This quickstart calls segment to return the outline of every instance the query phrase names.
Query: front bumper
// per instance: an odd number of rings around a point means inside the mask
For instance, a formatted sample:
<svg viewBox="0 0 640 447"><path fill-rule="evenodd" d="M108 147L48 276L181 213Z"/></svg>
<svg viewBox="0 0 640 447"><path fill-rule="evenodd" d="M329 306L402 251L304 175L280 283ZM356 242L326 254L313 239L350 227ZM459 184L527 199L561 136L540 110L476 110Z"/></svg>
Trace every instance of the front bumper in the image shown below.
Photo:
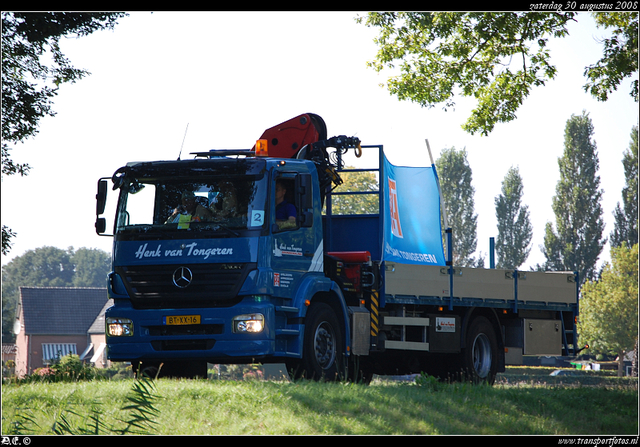
<svg viewBox="0 0 640 447"><path fill-rule="evenodd" d="M112 361L158 361L181 360L205 360L211 363L239 363L253 360L257 361L276 355L275 324L275 314L273 305L269 303L244 302L229 308L172 309L156 310L138 310L128 306L115 306L107 310L106 318L125 318L133 321L133 335L125 336L107 336L107 357ZM234 316L259 313L264 316L264 329L257 333L235 333L232 326ZM169 317L192 316L199 315L200 324L173 325L167 324Z"/></svg>

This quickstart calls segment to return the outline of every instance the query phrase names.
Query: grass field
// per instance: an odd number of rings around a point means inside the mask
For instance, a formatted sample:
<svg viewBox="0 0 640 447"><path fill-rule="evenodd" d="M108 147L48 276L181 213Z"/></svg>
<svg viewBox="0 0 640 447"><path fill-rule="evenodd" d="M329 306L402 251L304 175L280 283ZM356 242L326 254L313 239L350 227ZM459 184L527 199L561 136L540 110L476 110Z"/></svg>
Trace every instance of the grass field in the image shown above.
<svg viewBox="0 0 640 447"><path fill-rule="evenodd" d="M462 384L446 384L422 378L415 382L399 382L376 380L370 385L332 383L248 381L194 381L161 379L154 382L147 396L149 405L141 433L168 435L348 435L432 434L465 435L638 435L638 399L637 380L608 377L596 384L589 383L596 375L566 376L549 376L547 371L509 369L493 387ZM53 434L56 430L70 433L116 434L127 422L143 414L135 409L122 410L132 402L134 379L96 382L9 384L2 387L2 434Z"/></svg>

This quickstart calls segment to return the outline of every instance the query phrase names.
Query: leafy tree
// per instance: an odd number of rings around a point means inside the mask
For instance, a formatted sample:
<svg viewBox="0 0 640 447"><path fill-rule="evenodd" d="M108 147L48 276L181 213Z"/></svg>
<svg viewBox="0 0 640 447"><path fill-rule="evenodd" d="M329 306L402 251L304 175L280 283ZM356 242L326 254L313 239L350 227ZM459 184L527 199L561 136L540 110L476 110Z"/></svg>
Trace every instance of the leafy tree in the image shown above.
<svg viewBox="0 0 640 447"><path fill-rule="evenodd" d="M21 256L15 258L3 267L3 297L8 292L6 288L16 288L22 286L47 287L63 287L70 286L73 280L74 270L71 258L73 251L72 247L65 250L50 246L46 246L27 251Z"/></svg>
<svg viewBox="0 0 640 447"><path fill-rule="evenodd" d="M495 198L496 215L498 223L498 235L496 239L496 251L498 260L497 268L516 269L525 262L531 250L531 243L533 231L529 216L528 206L522 204L523 187L522 180L518 168L511 167L503 180L501 194Z"/></svg>
<svg viewBox="0 0 640 447"><path fill-rule="evenodd" d="M601 201L603 192L600 188L600 179L597 173L599 166L596 144L592 139L593 133L593 125L587 113L583 111L582 115L572 115L566 124L563 156L558 159L560 178L556 187L556 194L551 201L556 220L557 233L551 223L546 223L543 252L546 258L544 269L557 271L564 270L575 271L579 273L581 283L594 276L597 260L607 239L602 237L604 225Z"/></svg>
<svg viewBox="0 0 640 447"><path fill-rule="evenodd" d="M631 133L631 141L628 150L624 153L622 162L624 169L626 184L622 191L623 207L618 203L614 213L615 220L614 229L610 236L610 242L612 247L618 247L625 241L629 247L638 243L638 126L634 126Z"/></svg>
<svg viewBox="0 0 640 447"><path fill-rule="evenodd" d="M483 258L476 259L472 256L476 249L477 243L477 215L474 210L474 196L475 190L472 184L472 171L467 159L466 149L460 150L453 148L444 149L435 163L442 192L449 225L452 229L452 240L453 264L460 267L483 266L484 262Z"/></svg>
<svg viewBox="0 0 640 447"><path fill-rule="evenodd" d="M638 72L638 12L613 12L611 13L597 13L593 14L598 27L603 27L612 30L612 37L603 40L604 45L603 56L597 63L586 67L584 74L589 82L584 86L584 90L601 101L606 101L609 94L616 90L622 80ZM632 89L630 95L638 102L638 81L636 78L632 83Z"/></svg>
<svg viewBox="0 0 640 447"><path fill-rule="evenodd" d="M355 194L351 195L332 195L332 214L377 214L379 211L379 196L376 194ZM375 174L372 172L342 172L341 176L343 183L336 188L334 192L371 192L378 191L379 187ZM347 167L347 170L355 168Z"/></svg>
<svg viewBox="0 0 640 447"><path fill-rule="evenodd" d="M577 20L575 12L509 12L505 13L479 12L370 12L365 18L359 17L358 21L370 27L377 27L381 30L375 41L379 47L375 60L368 64L377 71L388 68L398 73L388 79L387 86L390 92L402 100L410 100L426 107L444 104L444 110L455 107L455 94L477 99L477 106L462 128L472 134L479 132L483 135L490 133L496 124L515 120L517 110L534 87L543 86L556 75L556 67L550 63L550 55L547 45L549 39L568 36L567 24ZM625 78L637 72L637 13L598 13L595 20L598 24L612 29L613 37L605 41L604 57L584 71L589 81L584 88L602 101ZM636 79L632 93L634 100L638 100Z"/></svg>
<svg viewBox="0 0 640 447"><path fill-rule="evenodd" d="M107 274L111 269L111 260L110 255L102 250L93 248L85 248L83 247L74 252L70 260L74 266L74 274L72 283L74 287L106 287Z"/></svg>
<svg viewBox="0 0 640 447"><path fill-rule="evenodd" d="M102 29L113 29L118 19L126 14L120 13L6 12L2 12L2 175L27 175L30 168L28 164L14 163L10 156L10 145L14 145L36 135L40 118L56 115L52 110L53 98L57 95L60 84L69 82L73 83L89 74L86 70L75 69L60 50L60 39L69 35L84 36ZM2 254L9 253L11 239L16 234L3 224L2 231Z"/></svg>
<svg viewBox="0 0 640 447"><path fill-rule="evenodd" d="M65 250L54 247L46 246L27 251L2 267L2 305L3 339L7 341L12 341L14 336L11 332L19 299L19 287L23 286L36 287L106 287L106 276L110 269L110 254L98 249L81 248L76 251L71 247Z"/></svg>
<svg viewBox="0 0 640 447"><path fill-rule="evenodd" d="M630 248L624 243L619 247L611 249L612 264L605 264L601 277L598 281L589 281L584 284L580 304L580 314L578 326L580 339L589 344L589 349L595 354L611 354L619 356L618 373L622 375L622 362L625 354L633 350L637 343L638 335L638 243Z"/></svg>

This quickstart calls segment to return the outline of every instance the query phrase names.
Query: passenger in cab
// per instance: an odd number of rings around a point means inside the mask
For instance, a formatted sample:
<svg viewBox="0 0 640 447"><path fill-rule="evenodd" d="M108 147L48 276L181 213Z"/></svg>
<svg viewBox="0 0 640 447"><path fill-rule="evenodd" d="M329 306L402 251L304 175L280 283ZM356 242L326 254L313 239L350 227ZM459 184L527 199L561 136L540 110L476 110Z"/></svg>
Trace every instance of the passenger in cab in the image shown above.
<svg viewBox="0 0 640 447"><path fill-rule="evenodd" d="M293 228L296 226L296 221L297 211L295 206L287 201L285 197L287 191L285 183L281 180L276 181L275 195L276 209L275 207L276 217L276 223L280 229Z"/></svg>
<svg viewBox="0 0 640 447"><path fill-rule="evenodd" d="M190 191L186 191L182 193L180 206L176 207L165 223L176 223L181 224L191 222L209 221L213 217L213 213L205 207L197 203L196 198L194 193Z"/></svg>

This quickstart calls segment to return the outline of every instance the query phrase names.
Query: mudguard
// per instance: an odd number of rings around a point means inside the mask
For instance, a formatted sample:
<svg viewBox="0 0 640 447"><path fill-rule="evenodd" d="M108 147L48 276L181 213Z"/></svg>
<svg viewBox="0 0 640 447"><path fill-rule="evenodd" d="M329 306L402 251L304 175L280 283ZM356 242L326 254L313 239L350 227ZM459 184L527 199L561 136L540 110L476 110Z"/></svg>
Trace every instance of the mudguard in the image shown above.
<svg viewBox="0 0 640 447"><path fill-rule="evenodd" d="M296 296L294 300L293 306L299 309L299 317L305 318L308 308L305 304L306 299L313 301L313 297L319 293L331 293L336 296L336 300L339 305L342 315L337 315L340 320L341 317L344 324L344 342L343 351L347 357L350 352L351 338L349 316L345 300L341 290L338 284L326 277L317 275L307 275L301 282L297 290ZM301 347L304 337L304 331L301 330L299 343Z"/></svg>

